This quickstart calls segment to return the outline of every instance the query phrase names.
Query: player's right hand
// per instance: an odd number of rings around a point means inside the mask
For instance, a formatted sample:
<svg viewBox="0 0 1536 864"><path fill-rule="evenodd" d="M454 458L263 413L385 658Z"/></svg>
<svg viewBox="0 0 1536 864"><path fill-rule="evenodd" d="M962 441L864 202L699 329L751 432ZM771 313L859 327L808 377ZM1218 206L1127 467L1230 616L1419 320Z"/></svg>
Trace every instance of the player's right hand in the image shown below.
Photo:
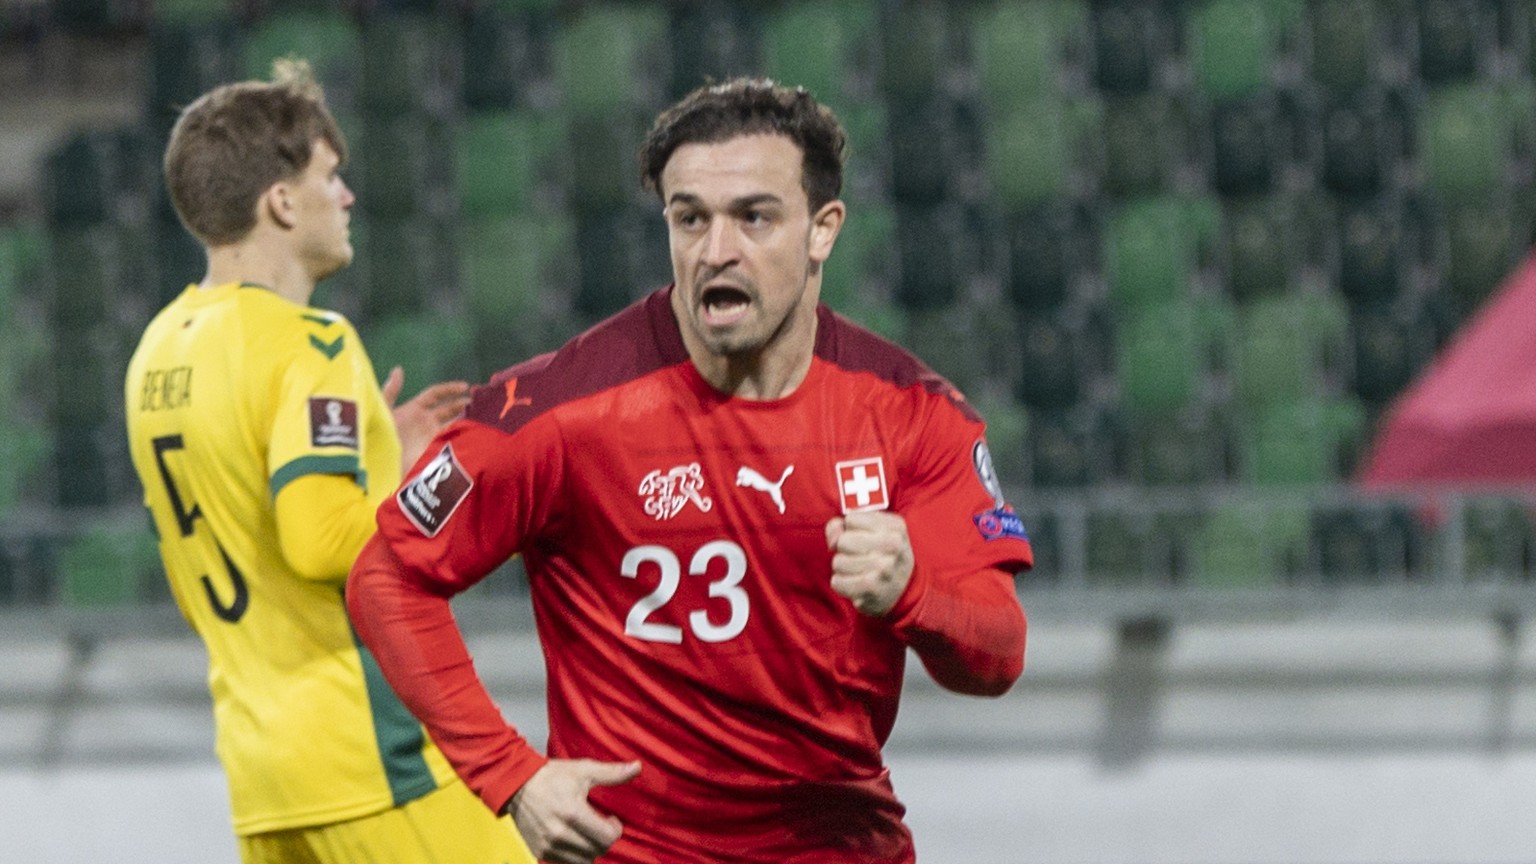
<svg viewBox="0 0 1536 864"><path fill-rule="evenodd" d="M592 787L622 784L639 775L642 766L638 761L625 763L553 759L531 777L509 801L507 811L535 857L546 864L591 864L622 835L622 825L614 816L601 814L590 805L586 796Z"/></svg>

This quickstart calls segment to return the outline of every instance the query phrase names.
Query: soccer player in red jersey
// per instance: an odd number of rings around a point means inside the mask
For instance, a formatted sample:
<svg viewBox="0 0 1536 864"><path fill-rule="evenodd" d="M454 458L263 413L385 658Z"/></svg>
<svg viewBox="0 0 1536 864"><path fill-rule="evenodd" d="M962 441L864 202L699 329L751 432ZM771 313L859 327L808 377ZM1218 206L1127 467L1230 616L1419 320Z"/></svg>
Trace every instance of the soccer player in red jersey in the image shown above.
<svg viewBox="0 0 1536 864"><path fill-rule="evenodd" d="M846 137L834 115L803 91L741 78L695 91L659 116L641 150L643 180L663 202L676 280L554 351L510 368L476 390L466 415L442 433L397 495L379 510L380 530L353 568L346 596L356 627L394 686L487 806L510 813L537 856L549 863L912 862L915 850L880 752L895 720L909 647L939 684L964 694L1001 695L1023 671L1026 624L1012 579L1033 557L1021 523L1003 499L984 441L984 423L952 386L904 351L818 304L822 272L847 211L839 199ZM478 679L448 602L515 554L523 555L547 669L550 736L545 757L507 725Z"/></svg>

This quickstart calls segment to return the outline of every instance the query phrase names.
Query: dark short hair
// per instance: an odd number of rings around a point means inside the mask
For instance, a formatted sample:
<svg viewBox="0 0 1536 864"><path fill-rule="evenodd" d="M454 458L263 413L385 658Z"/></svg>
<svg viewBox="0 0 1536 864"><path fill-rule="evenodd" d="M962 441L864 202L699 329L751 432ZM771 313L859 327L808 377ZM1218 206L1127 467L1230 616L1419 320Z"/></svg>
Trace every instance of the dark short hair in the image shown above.
<svg viewBox="0 0 1536 864"><path fill-rule="evenodd" d="M643 186L663 198L660 176L674 152L685 143L718 143L746 135L773 134L789 137L802 151L802 184L812 212L840 196L847 145L846 133L832 111L815 100L803 87L790 88L764 78L737 78L720 83L702 86L659 114L638 153Z"/></svg>
<svg viewBox="0 0 1536 864"><path fill-rule="evenodd" d="M163 165L168 191L180 219L191 234L206 246L223 245L242 240L255 225L255 204L261 194L274 183L297 176L308 167L316 140L325 140L344 162L347 154L344 139L307 62L293 57L275 61L272 82L247 81L223 85L207 92L182 111L170 134Z"/></svg>

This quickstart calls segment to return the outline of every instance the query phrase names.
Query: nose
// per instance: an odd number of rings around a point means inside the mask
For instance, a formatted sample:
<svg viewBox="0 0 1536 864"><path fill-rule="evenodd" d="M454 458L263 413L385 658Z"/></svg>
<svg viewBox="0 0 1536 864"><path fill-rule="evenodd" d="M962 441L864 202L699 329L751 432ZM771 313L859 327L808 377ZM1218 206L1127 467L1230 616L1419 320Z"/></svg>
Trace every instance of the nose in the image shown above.
<svg viewBox="0 0 1536 864"><path fill-rule="evenodd" d="M356 201L356 196L347 184L343 181L339 181L341 188L340 202L343 209L350 209Z"/></svg>
<svg viewBox="0 0 1536 864"><path fill-rule="evenodd" d="M740 249L735 227L730 220L718 219L711 224L705 242L704 259L703 263L712 267L723 267L736 262Z"/></svg>

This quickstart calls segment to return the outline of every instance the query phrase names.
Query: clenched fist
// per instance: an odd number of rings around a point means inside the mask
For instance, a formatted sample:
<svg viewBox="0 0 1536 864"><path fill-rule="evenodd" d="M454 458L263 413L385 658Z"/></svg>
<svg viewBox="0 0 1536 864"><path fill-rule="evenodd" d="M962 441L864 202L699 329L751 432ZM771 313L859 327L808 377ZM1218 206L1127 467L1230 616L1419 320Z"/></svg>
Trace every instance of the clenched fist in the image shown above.
<svg viewBox="0 0 1536 864"><path fill-rule="evenodd" d="M905 520L899 515L886 511L862 511L831 519L826 526L827 543L833 553L831 585L833 590L850 601L859 612L872 616L882 616L893 607L909 582L913 569L913 554Z"/></svg>

